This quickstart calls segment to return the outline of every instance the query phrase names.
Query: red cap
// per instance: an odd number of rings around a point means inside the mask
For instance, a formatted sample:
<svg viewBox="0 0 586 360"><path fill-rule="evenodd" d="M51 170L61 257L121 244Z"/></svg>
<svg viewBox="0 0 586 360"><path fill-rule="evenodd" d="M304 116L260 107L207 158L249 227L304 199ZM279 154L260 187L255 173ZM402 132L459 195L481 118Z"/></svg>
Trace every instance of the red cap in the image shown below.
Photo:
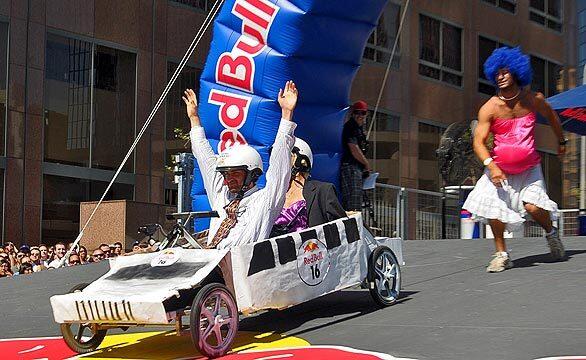
<svg viewBox="0 0 586 360"><path fill-rule="evenodd" d="M357 101L352 105L352 110L361 110L366 111L368 110L368 106L366 102L361 100Z"/></svg>

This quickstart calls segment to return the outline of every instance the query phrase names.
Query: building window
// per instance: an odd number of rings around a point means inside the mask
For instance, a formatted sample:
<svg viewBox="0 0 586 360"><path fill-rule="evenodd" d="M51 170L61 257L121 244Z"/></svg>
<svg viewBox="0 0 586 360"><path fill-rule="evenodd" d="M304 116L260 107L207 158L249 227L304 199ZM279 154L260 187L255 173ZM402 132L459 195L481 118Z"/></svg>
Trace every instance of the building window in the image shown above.
<svg viewBox="0 0 586 360"><path fill-rule="evenodd" d="M401 9L400 5L390 2L389 2L385 8L378 22L378 25L369 38L365 48L363 58L369 60L380 63L387 64L391 55L392 49L397 35L400 22ZM392 65L395 69L399 67L399 43L398 43Z"/></svg>
<svg viewBox="0 0 586 360"><path fill-rule="evenodd" d="M562 19L563 17L562 0L530 0L529 15L530 20L553 30L560 32L562 31Z"/></svg>
<svg viewBox="0 0 586 360"><path fill-rule="evenodd" d="M3 231L4 219L4 211L3 213L4 205L4 189L5 171L4 169L0 169L0 243L4 243Z"/></svg>
<svg viewBox="0 0 586 360"><path fill-rule="evenodd" d="M7 113L7 84L8 62L8 24L4 22L0 22L0 156L5 156L5 132Z"/></svg>
<svg viewBox="0 0 586 360"><path fill-rule="evenodd" d="M136 75L135 54L102 46L96 44L94 56L94 78L93 101L94 116L92 122L92 141L91 166L95 168L114 170L119 166L134 140L135 132L135 93ZM126 172L133 172L133 162L131 157L126 163L122 170Z"/></svg>
<svg viewBox="0 0 586 360"><path fill-rule="evenodd" d="M185 105L182 99L183 91L188 88L192 88L199 97L199 83L202 69L190 66L185 66L178 78L169 92L166 103L165 136L165 163L167 170L165 173L165 205L177 205L177 186L173 181L174 177L171 172L173 165L173 156L180 153L191 152L190 147L189 140L185 138L188 134L190 127L185 111ZM178 64L169 62L167 66L168 79L172 78Z"/></svg>
<svg viewBox="0 0 586 360"><path fill-rule="evenodd" d="M419 74L429 78L435 79L458 87L462 86L462 29L433 18L422 15L420 15L420 32L419 43L420 47L419 56Z"/></svg>
<svg viewBox="0 0 586 360"><path fill-rule="evenodd" d="M376 161L376 170L380 173L378 182L382 182L394 185L399 185L400 181L399 175L400 171L399 161L400 157L400 116L383 110L382 112L377 112L376 123L372 128L373 132L371 133L369 150L366 155L370 162ZM373 116L373 111L369 110L367 117L367 121L365 125L365 129L369 129Z"/></svg>
<svg viewBox="0 0 586 360"><path fill-rule="evenodd" d="M547 189L548 194L550 198L554 201L562 208L562 176L563 166L557 155L540 151L541 159L541 164Z"/></svg>
<svg viewBox="0 0 586 360"><path fill-rule="evenodd" d="M188 88L192 88L199 97L199 83L202 69L190 66L185 66L178 78L168 93L166 105L166 121L165 125L166 139L165 144L166 154L166 158L165 162L167 166L172 166L172 156L182 152L191 152L188 142L178 137L177 130L184 134L188 133L190 126L185 111L185 105L182 99L183 91ZM169 62L167 67L168 75L168 80L170 80L177 67L178 64Z"/></svg>
<svg viewBox="0 0 586 360"><path fill-rule="evenodd" d="M497 7L506 11L514 14L516 11L516 0L482 0L483 2L491 4Z"/></svg>
<svg viewBox="0 0 586 360"><path fill-rule="evenodd" d="M48 33L47 38L44 101L45 106L44 115L44 153L45 161L79 166L113 170L118 167L133 141L135 133L135 103L136 63L135 54L94 44L90 42ZM133 162L131 158L122 170L128 172L133 172Z"/></svg>
<svg viewBox="0 0 586 360"><path fill-rule="evenodd" d="M492 82L487 79L484 74L484 64L485 62L495 49L504 46L509 46L500 42L486 38L482 36L478 36L478 91L485 94L490 95L495 95L495 87Z"/></svg>
<svg viewBox="0 0 586 360"><path fill-rule="evenodd" d="M531 64L533 71L533 81L531 87L534 91L542 92L546 98L559 93L563 90L562 75L563 67L560 65L535 56L531 55Z"/></svg>
<svg viewBox="0 0 586 360"><path fill-rule="evenodd" d="M102 195L108 184L107 182L50 175L44 175L43 182L43 207L42 238L44 243L52 245L60 241L65 243L74 241L79 232L79 224L80 202L87 201L97 201ZM105 198L105 200L121 199L133 200L133 185L115 183L111 188Z"/></svg>
<svg viewBox="0 0 586 360"><path fill-rule="evenodd" d="M440 127L423 123L419 123L418 167L418 177L419 189L434 191L439 191L442 185L438 160L436 155L436 151L439 146L442 133L445 129Z"/></svg>
<svg viewBox="0 0 586 360"><path fill-rule="evenodd" d="M214 4L214 0L169 0L172 2L181 4L198 9L204 11L208 11L212 8Z"/></svg>

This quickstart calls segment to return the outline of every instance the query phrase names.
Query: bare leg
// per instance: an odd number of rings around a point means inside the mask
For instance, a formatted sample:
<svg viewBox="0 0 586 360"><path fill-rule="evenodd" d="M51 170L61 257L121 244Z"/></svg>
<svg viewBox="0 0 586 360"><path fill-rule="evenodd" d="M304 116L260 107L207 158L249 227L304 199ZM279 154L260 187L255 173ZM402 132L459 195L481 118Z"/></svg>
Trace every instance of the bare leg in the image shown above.
<svg viewBox="0 0 586 360"><path fill-rule="evenodd" d="M500 221L495 219L491 219L489 222L494 236L495 246L497 252L506 252L506 246L504 238L504 233L505 227L504 223Z"/></svg>
<svg viewBox="0 0 586 360"><path fill-rule="evenodd" d="M533 204L525 203L524 206L526 210L539 225L548 233L552 232L552 227L551 220L549 212L534 205Z"/></svg>

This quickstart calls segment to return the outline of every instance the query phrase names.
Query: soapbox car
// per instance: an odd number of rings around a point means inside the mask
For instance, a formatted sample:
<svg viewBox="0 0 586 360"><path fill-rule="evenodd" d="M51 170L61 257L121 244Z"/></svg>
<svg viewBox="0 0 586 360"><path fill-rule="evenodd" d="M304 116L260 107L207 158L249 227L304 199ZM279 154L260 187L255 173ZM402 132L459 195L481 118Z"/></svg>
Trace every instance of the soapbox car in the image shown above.
<svg viewBox="0 0 586 360"><path fill-rule="evenodd" d="M392 305L400 296L401 278L400 266L403 262L401 239L376 237L363 227L361 213L357 214L298 232L222 250L194 248L197 244L181 225L178 232L188 240L183 247L175 241L166 242L159 251L120 257L110 261L111 270L91 284L79 284L67 294L54 296L50 299L55 320L60 325L64 340L71 349L79 353L91 352L97 349L109 329L137 326L173 326L178 335L190 335L194 345L200 353L211 358L222 356L228 352L237 334L240 314L247 315L264 309L283 309L342 289L366 284L375 302L382 307ZM210 216L211 213L186 213L195 217Z"/></svg>

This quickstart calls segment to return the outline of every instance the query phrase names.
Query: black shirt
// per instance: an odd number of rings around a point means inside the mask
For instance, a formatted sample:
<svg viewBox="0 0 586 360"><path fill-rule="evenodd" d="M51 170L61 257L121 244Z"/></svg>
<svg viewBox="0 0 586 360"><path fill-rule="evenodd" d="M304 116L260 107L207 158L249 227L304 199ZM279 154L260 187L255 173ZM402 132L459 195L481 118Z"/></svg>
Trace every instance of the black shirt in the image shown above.
<svg viewBox="0 0 586 360"><path fill-rule="evenodd" d="M367 141L362 127L357 124L355 120L351 119L344 124L342 135L343 150L342 159L342 164L348 164L357 165L362 168L363 166L359 161L355 159L350 150L348 144L356 144L364 152Z"/></svg>

